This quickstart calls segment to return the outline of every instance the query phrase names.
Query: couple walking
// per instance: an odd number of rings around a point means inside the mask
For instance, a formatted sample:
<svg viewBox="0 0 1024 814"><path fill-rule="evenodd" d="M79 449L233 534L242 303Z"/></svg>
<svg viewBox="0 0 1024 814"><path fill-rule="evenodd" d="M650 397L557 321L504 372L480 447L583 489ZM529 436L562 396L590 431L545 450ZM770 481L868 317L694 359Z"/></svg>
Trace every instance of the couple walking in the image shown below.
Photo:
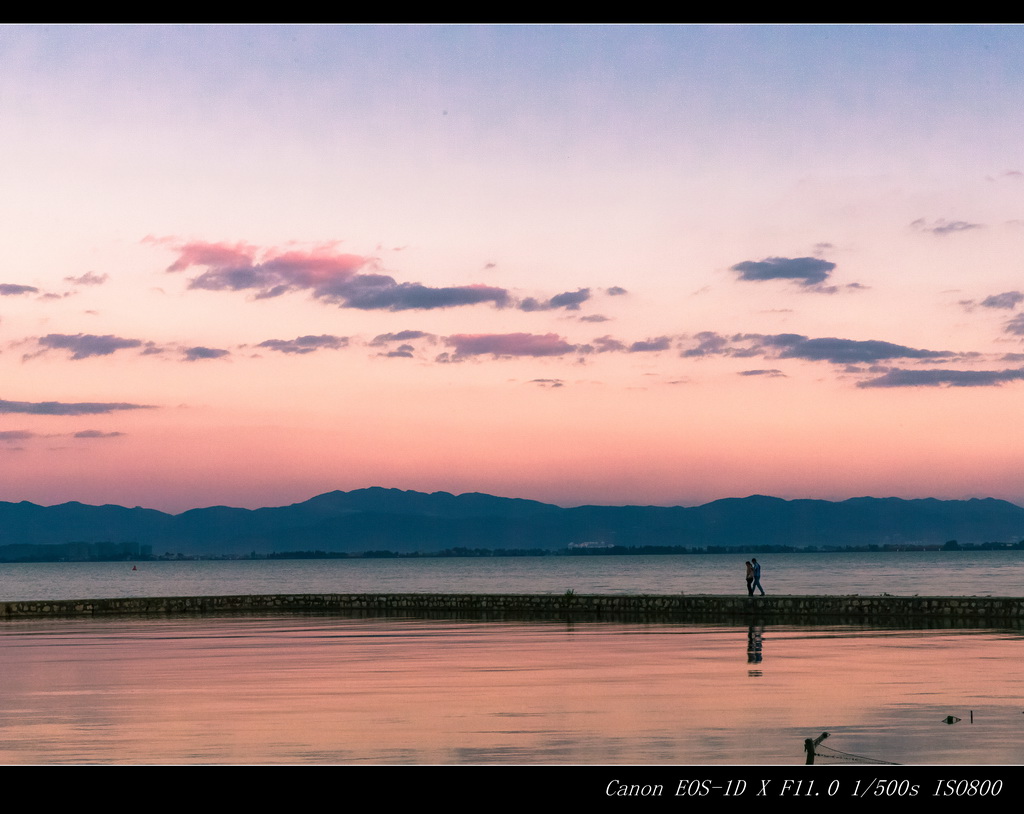
<svg viewBox="0 0 1024 814"><path fill-rule="evenodd" d="M761 567L756 558L752 558L752 560L745 563L746 569L746 579L748 595L753 596L755 587L760 591L760 595L766 595L760 583Z"/></svg>

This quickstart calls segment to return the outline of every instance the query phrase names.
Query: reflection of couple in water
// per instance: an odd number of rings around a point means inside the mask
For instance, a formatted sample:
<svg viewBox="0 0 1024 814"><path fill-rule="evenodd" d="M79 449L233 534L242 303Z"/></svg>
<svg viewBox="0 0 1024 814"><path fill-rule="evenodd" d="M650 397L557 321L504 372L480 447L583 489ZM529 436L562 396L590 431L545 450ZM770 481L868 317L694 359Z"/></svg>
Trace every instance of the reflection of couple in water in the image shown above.
<svg viewBox="0 0 1024 814"><path fill-rule="evenodd" d="M746 570L746 579L748 595L753 596L755 587L760 591L760 595L766 595L760 583L760 579L761 567L755 557L750 560L745 562Z"/></svg>

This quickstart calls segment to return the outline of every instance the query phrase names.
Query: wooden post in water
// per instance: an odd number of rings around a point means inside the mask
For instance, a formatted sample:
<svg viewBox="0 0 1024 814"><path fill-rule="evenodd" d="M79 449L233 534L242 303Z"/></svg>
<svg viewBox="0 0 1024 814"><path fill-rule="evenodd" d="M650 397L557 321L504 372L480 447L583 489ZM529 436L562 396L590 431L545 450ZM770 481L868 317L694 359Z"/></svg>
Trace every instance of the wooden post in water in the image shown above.
<svg viewBox="0 0 1024 814"><path fill-rule="evenodd" d="M804 746L806 754L806 758L805 765L814 765L815 747L818 745L829 736L829 732L823 732L818 738L814 739L809 738L805 739Z"/></svg>

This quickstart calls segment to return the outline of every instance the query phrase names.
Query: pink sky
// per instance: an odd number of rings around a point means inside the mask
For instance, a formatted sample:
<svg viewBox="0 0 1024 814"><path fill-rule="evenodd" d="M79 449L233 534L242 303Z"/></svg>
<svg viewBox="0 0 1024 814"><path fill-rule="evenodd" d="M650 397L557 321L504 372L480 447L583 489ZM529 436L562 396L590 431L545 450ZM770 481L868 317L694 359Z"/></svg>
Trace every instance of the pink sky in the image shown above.
<svg viewBox="0 0 1024 814"><path fill-rule="evenodd" d="M207 505L282 505L329 490L381 486L428 491L480 491L570 505L587 503L688 505L752 493L837 499L863 495L955 498L995 496L1023 504L1021 415L1024 402L1024 170L1024 49L1020 27L694 26L162 27L0 27L6 261L0 279L0 500L135 504L172 511Z"/></svg>

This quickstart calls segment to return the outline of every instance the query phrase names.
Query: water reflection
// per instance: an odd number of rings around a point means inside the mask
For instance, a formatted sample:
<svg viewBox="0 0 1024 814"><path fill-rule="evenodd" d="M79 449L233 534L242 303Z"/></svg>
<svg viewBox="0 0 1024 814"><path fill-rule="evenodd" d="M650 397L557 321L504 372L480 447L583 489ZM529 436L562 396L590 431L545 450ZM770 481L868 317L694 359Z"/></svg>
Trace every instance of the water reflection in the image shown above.
<svg viewBox="0 0 1024 814"><path fill-rule="evenodd" d="M834 749L900 763L1021 763L1020 633L1004 631L922 630L906 631L828 626L521 622L257 615L244 617L11 621L0 624L5 683L0 720L0 763L309 763L802 764L804 740L827 729ZM771 659L764 659L764 638L771 639ZM942 721L951 714L964 720L952 727Z"/></svg>
<svg viewBox="0 0 1024 814"><path fill-rule="evenodd" d="M763 658L762 647L764 629L764 625L758 624L751 624L748 628L747 659L748 663L753 664L760 664ZM751 670L750 675L761 675L760 670Z"/></svg>

